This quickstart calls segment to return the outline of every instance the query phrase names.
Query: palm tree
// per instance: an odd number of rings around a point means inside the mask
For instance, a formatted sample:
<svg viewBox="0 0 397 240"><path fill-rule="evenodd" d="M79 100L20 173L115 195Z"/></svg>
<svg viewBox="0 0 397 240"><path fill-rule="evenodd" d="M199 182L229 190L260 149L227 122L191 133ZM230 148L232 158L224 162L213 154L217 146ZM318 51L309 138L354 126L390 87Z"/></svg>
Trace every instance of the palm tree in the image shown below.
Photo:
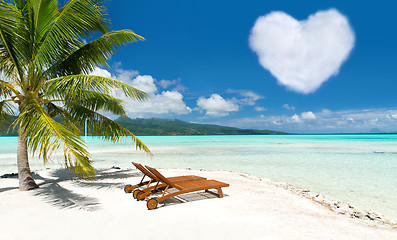
<svg viewBox="0 0 397 240"><path fill-rule="evenodd" d="M106 60L116 52L122 45L144 39L130 30L109 31L109 22L105 17L105 6L102 0L69 0L61 8L57 0L0 0L0 124L12 124L18 131L18 143L17 158L20 190L29 190L38 187L31 175L28 158L28 148L31 153L39 156L46 164L51 158L53 152L62 150L64 167L83 177L94 177L95 173L86 144L81 137L81 128L87 120L88 127L93 135L101 135L103 139L115 142L132 138L136 148L150 153L149 149L129 131L101 113L107 112L123 116L126 114L121 100L113 96L116 90L133 99L141 101L148 97L145 93L117 80L100 76L88 75L98 66L107 66ZM16 119L11 121L10 115L17 115ZM61 121L54 121L55 117L59 117ZM100 37L93 39L93 34Z"/></svg>

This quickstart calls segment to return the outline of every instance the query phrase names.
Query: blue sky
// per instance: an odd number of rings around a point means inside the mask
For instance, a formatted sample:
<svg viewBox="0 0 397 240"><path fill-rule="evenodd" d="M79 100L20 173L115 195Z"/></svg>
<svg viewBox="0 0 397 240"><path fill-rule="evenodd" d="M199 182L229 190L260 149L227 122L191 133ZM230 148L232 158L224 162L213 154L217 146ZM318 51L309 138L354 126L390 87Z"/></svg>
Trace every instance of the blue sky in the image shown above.
<svg viewBox="0 0 397 240"><path fill-rule="evenodd" d="M397 6L393 1L337 1L205 1L129 1L113 0L108 3L108 12L114 30L128 28L145 37L145 41L125 46L109 60L112 69L98 69L99 73L117 78L151 94L151 100L143 104L129 103L127 107L129 117L150 117L175 118L192 122L209 123L246 128L266 129L300 133L369 132L374 129L385 131L397 131L397 82L397 32L395 26L397 19L394 10Z"/></svg>

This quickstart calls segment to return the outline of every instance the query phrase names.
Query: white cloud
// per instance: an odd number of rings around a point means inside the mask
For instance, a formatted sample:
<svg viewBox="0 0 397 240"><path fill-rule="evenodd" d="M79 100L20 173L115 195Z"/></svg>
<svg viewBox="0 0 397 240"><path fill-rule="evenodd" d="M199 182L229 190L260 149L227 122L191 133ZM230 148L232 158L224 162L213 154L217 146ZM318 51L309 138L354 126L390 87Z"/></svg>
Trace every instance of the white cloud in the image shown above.
<svg viewBox="0 0 397 240"><path fill-rule="evenodd" d="M117 73L117 79L126 83L130 84L133 79L140 74L139 73L139 72L135 70L127 70L119 68L116 69Z"/></svg>
<svg viewBox="0 0 397 240"><path fill-rule="evenodd" d="M292 121L297 123L301 122L301 121L300 117L296 114L294 114L291 118Z"/></svg>
<svg viewBox="0 0 397 240"><path fill-rule="evenodd" d="M332 114L332 111L328 109L323 109L321 112L321 113L326 114Z"/></svg>
<svg viewBox="0 0 397 240"><path fill-rule="evenodd" d="M227 89L226 92L229 93L236 93L243 97L244 98L236 98L236 101L241 105L250 105L252 106L256 104L256 100L257 101L261 99L264 99L264 96L258 94L252 91L246 90L241 90Z"/></svg>
<svg viewBox="0 0 397 240"><path fill-rule="evenodd" d="M330 110L313 113L316 118L316 121L310 120L304 120L301 115L296 114L292 117L286 116L266 116L251 118L243 118L226 121L217 124L221 124L235 127L246 128L268 129L273 130L295 133L366 133L370 132L375 128L382 132L397 132L397 118L393 118L392 116L397 114L397 109L368 109L365 111L361 110L330 111Z"/></svg>
<svg viewBox="0 0 397 240"><path fill-rule="evenodd" d="M176 80L161 80L160 79L159 84L162 88L167 88L171 86L176 84Z"/></svg>
<svg viewBox="0 0 397 240"><path fill-rule="evenodd" d="M139 103L135 101L126 105L127 112L136 116L143 116L150 113L153 114L168 114L172 113L177 114L187 114L191 112L191 108L187 107L183 99L183 95L176 91L164 91L160 94L152 94L148 100L143 102L139 102Z"/></svg>
<svg viewBox="0 0 397 240"><path fill-rule="evenodd" d="M313 112L309 111L307 112L305 112L301 113L301 118L307 120L312 120L316 119L316 116Z"/></svg>
<svg viewBox="0 0 397 240"><path fill-rule="evenodd" d="M278 126L282 125L282 122L281 121L276 119L277 120L273 120L270 122L274 125L278 125Z"/></svg>
<svg viewBox="0 0 397 240"><path fill-rule="evenodd" d="M186 89L186 87L181 84L181 80L179 77L178 79L170 80L166 80L164 79L159 81L158 83L161 87L165 89L168 88L172 87L172 89L180 92L184 92Z"/></svg>
<svg viewBox="0 0 397 240"><path fill-rule="evenodd" d="M139 75L139 72L135 70L127 70L119 68L116 70L117 74L115 78L136 88L148 94L149 98L145 102L140 102L128 98L119 92L118 91L117 96L126 102L125 106L128 117L143 117L155 115L172 114L187 114L192 111L190 107L186 106L186 104L183 100L183 94L176 90L166 90L159 92L158 87L156 84L156 80L150 75Z"/></svg>
<svg viewBox="0 0 397 240"><path fill-rule="evenodd" d="M198 106L200 110L202 110L206 111L206 115L211 116L217 117L222 116L226 116L230 114L230 112L234 112L239 110L239 106L232 100L228 100L224 98L217 94L213 94L208 98L200 97L197 101L197 106Z"/></svg>
<svg viewBox="0 0 397 240"><path fill-rule="evenodd" d="M302 21L298 21L284 12L272 12L264 16L259 17L251 31L249 39L251 49L257 53L260 64L266 69L270 71L272 75L276 77L279 83L295 91L306 94L314 92L328 79L333 75L337 75L342 64L348 57L354 45L355 37L346 17L341 14L335 9L331 9L326 11L320 11L311 16L306 20Z"/></svg>
<svg viewBox="0 0 397 240"><path fill-rule="evenodd" d="M296 123L300 123L304 121L302 120L314 120L316 119L316 115L313 112L309 111L308 112L304 112L300 114L300 117L298 114L294 114L291 118L291 121Z"/></svg>
<svg viewBox="0 0 397 240"><path fill-rule="evenodd" d="M347 121L350 121L351 123L355 123L354 119L352 118L347 118Z"/></svg>
<svg viewBox="0 0 397 240"><path fill-rule="evenodd" d="M255 110L259 112L266 111L267 109L267 108L259 106L257 106L256 105Z"/></svg>
<svg viewBox="0 0 397 240"><path fill-rule="evenodd" d="M99 76L110 78L112 77L111 73L105 69L104 69L97 67L94 69L95 70L91 72L90 75L94 75Z"/></svg>
<svg viewBox="0 0 397 240"><path fill-rule="evenodd" d="M378 118L374 119L371 119L370 122L371 124L376 125L378 124L379 120Z"/></svg>
<svg viewBox="0 0 397 240"><path fill-rule="evenodd" d="M288 110L295 110L295 107L293 106L289 106L288 104L284 104L282 107Z"/></svg>
<svg viewBox="0 0 397 240"><path fill-rule="evenodd" d="M239 94L242 94L240 95L246 98L240 100L241 103L245 105L255 105L257 100L263 99L264 97L258 94L251 91L243 91Z"/></svg>
<svg viewBox="0 0 397 240"><path fill-rule="evenodd" d="M200 97L197 101L198 108L194 110L205 111L206 116L211 116L215 117L226 116L232 112L239 111L239 109L245 106L252 106L256 105L257 101L265 97L252 91L246 90L241 90L227 89L225 93L232 94L238 94L238 96L227 99L224 98L218 94L213 94L208 98L204 97ZM253 108L257 111L266 111L267 109L258 105Z"/></svg>
<svg viewBox="0 0 397 240"><path fill-rule="evenodd" d="M129 84L134 87L150 95L152 95L156 93L157 91L157 86L155 85L153 77L149 75L138 75L136 78L131 81L128 82L130 82Z"/></svg>

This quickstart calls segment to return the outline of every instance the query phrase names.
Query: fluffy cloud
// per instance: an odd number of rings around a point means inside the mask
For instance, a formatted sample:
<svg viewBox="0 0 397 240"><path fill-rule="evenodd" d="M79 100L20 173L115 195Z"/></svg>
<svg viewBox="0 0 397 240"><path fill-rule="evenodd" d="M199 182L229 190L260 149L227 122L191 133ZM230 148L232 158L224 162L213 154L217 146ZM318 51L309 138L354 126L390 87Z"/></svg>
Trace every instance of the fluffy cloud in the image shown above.
<svg viewBox="0 0 397 240"><path fill-rule="evenodd" d="M289 106L288 104L284 104L282 107L288 110L295 110L295 107L293 106Z"/></svg>
<svg viewBox="0 0 397 240"><path fill-rule="evenodd" d="M166 89L167 88L173 87L173 90L180 91L185 91L186 89L181 83L181 79L177 78L179 79L169 80L164 80L164 79L159 81L158 83L161 87Z"/></svg>
<svg viewBox="0 0 397 240"><path fill-rule="evenodd" d="M117 96L126 102L125 106L128 116L133 117L142 117L154 115L173 114L186 114L192 111L184 102L182 93L176 90L166 90L159 92L155 79L149 75L139 75L139 72L134 70L126 70L118 68L116 76L113 77L147 93L149 97L145 102L138 102L128 98L119 92L118 91Z"/></svg>
<svg viewBox="0 0 397 240"><path fill-rule="evenodd" d="M397 115L397 109L368 109L366 110L355 110L333 111L327 110L314 113L313 114L317 119L303 119L302 115L310 116L312 114L296 114L291 117L285 116L262 116L254 118L241 118L228 121L223 121L222 123L212 122L215 124L221 124L235 127L248 128L266 129L296 133L366 133L375 131L378 132L397 132L397 118L392 117Z"/></svg>
<svg viewBox="0 0 397 240"><path fill-rule="evenodd" d="M226 92L230 94L239 94L239 95L244 98L234 98L236 102L237 102L241 105L250 105L252 106L256 104L256 100L257 101L261 99L264 99L264 96L258 94L252 91L246 90L241 90L227 89Z"/></svg>
<svg viewBox="0 0 397 240"><path fill-rule="evenodd" d="M99 76L110 78L112 77L111 73L105 69L99 68L97 67L94 69L95 70L91 72L90 75L94 75Z"/></svg>
<svg viewBox="0 0 397 240"><path fill-rule="evenodd" d="M309 111L307 112L305 112L301 113L301 118L307 120L315 120L316 118L316 116L313 112Z"/></svg>
<svg viewBox="0 0 397 240"><path fill-rule="evenodd" d="M153 95L158 91L154 81L153 77L149 75L139 75L131 81L130 82L129 84L134 87L150 95Z"/></svg>
<svg viewBox="0 0 397 240"><path fill-rule="evenodd" d="M264 97L258 94L251 91L241 91L240 93L244 98L240 100L241 103L245 105L255 105L257 101L264 98Z"/></svg>
<svg viewBox="0 0 397 240"><path fill-rule="evenodd" d="M257 106L256 105L255 110L259 112L266 111L267 109L267 108L259 106Z"/></svg>
<svg viewBox="0 0 397 240"><path fill-rule="evenodd" d="M294 114L291 118L292 122L299 123L303 121L301 120L314 120L316 119L316 115L313 112L309 111L307 112L302 112L300 116L296 114Z"/></svg>
<svg viewBox="0 0 397 240"><path fill-rule="evenodd" d="M232 94L237 94L238 96L227 99L224 98L218 94L212 94L209 98L204 97L200 97L197 101L197 105L198 107L194 110L205 111L206 116L218 117L227 116L232 112L239 111L241 107L248 106L252 106L256 105L256 101L264 98L264 97L252 91L246 90L241 90L227 89L225 93ZM257 111L265 111L268 109L258 106L256 106L253 108Z"/></svg>
<svg viewBox="0 0 397 240"><path fill-rule="evenodd" d="M127 70L119 68L116 69L117 75L117 79L126 83L131 83L131 82L135 77L139 75L139 72L135 70Z"/></svg>
<svg viewBox="0 0 397 240"><path fill-rule="evenodd" d="M173 85L174 83L175 85L175 82L171 80L160 80L159 85L164 88L168 88L168 87Z"/></svg>
<svg viewBox="0 0 397 240"><path fill-rule="evenodd" d="M208 98L200 97L197 101L197 106L198 106L200 110L202 110L206 111L206 115L211 116L217 117L222 116L226 116L230 114L230 112L234 112L239 110L239 106L234 102L236 101L230 100L224 99L224 98L217 94L213 94Z"/></svg>
<svg viewBox="0 0 397 240"><path fill-rule="evenodd" d="M352 118L347 118L347 121L351 121L349 122L355 123L354 119Z"/></svg>
<svg viewBox="0 0 397 240"><path fill-rule="evenodd" d="M328 114L332 114L332 111L328 109L324 109L320 112L323 114L327 115Z"/></svg>
<svg viewBox="0 0 397 240"><path fill-rule="evenodd" d="M294 114L291 118L292 121L297 123L301 122L301 121L300 117L296 114Z"/></svg>
<svg viewBox="0 0 397 240"><path fill-rule="evenodd" d="M192 112L191 108L187 107L183 100L183 95L176 91L164 91L160 94L155 94L151 95L149 100L140 103L134 102L126 106L128 113L132 113L136 116L143 116L148 113L155 114L168 114L172 113L177 114L186 114Z"/></svg>
<svg viewBox="0 0 397 240"><path fill-rule="evenodd" d="M284 12L272 12L264 16L259 17L251 31L249 39L250 46L253 51L257 53L261 65L266 69L270 71L272 75L276 77L279 83L295 91L306 94L316 91L321 85L324 82L332 76L337 74L342 64L348 57L354 45L355 37L346 17L341 14L335 9L331 9L326 11L320 11L311 16L306 20L302 21L298 21Z"/></svg>

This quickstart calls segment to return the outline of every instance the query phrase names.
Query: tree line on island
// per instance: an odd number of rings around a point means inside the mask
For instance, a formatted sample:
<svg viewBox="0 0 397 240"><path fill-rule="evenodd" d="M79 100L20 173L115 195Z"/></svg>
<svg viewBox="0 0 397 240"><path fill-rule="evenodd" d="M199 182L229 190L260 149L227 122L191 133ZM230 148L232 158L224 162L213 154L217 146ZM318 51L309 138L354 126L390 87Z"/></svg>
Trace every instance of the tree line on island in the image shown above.
<svg viewBox="0 0 397 240"><path fill-rule="evenodd" d="M173 135L276 135L287 134L289 133L267 130L247 129L243 129L232 127L222 126L211 124L203 124L186 122L181 120L175 119L147 118L149 119L140 118L132 119L127 117L121 118L114 120L125 128L139 136L150 136ZM0 136L17 136L17 130L9 129L0 131ZM88 135L96 135L89 132L88 130Z"/></svg>
<svg viewBox="0 0 397 240"><path fill-rule="evenodd" d="M137 135L143 136L141 135L271 135L286 134L288 133L267 130L245 129L215 125L213 124L206 124L192 123L183 121L176 119L169 119L151 118L147 119L139 118L134 119L126 118L119 118L114 120Z"/></svg>

